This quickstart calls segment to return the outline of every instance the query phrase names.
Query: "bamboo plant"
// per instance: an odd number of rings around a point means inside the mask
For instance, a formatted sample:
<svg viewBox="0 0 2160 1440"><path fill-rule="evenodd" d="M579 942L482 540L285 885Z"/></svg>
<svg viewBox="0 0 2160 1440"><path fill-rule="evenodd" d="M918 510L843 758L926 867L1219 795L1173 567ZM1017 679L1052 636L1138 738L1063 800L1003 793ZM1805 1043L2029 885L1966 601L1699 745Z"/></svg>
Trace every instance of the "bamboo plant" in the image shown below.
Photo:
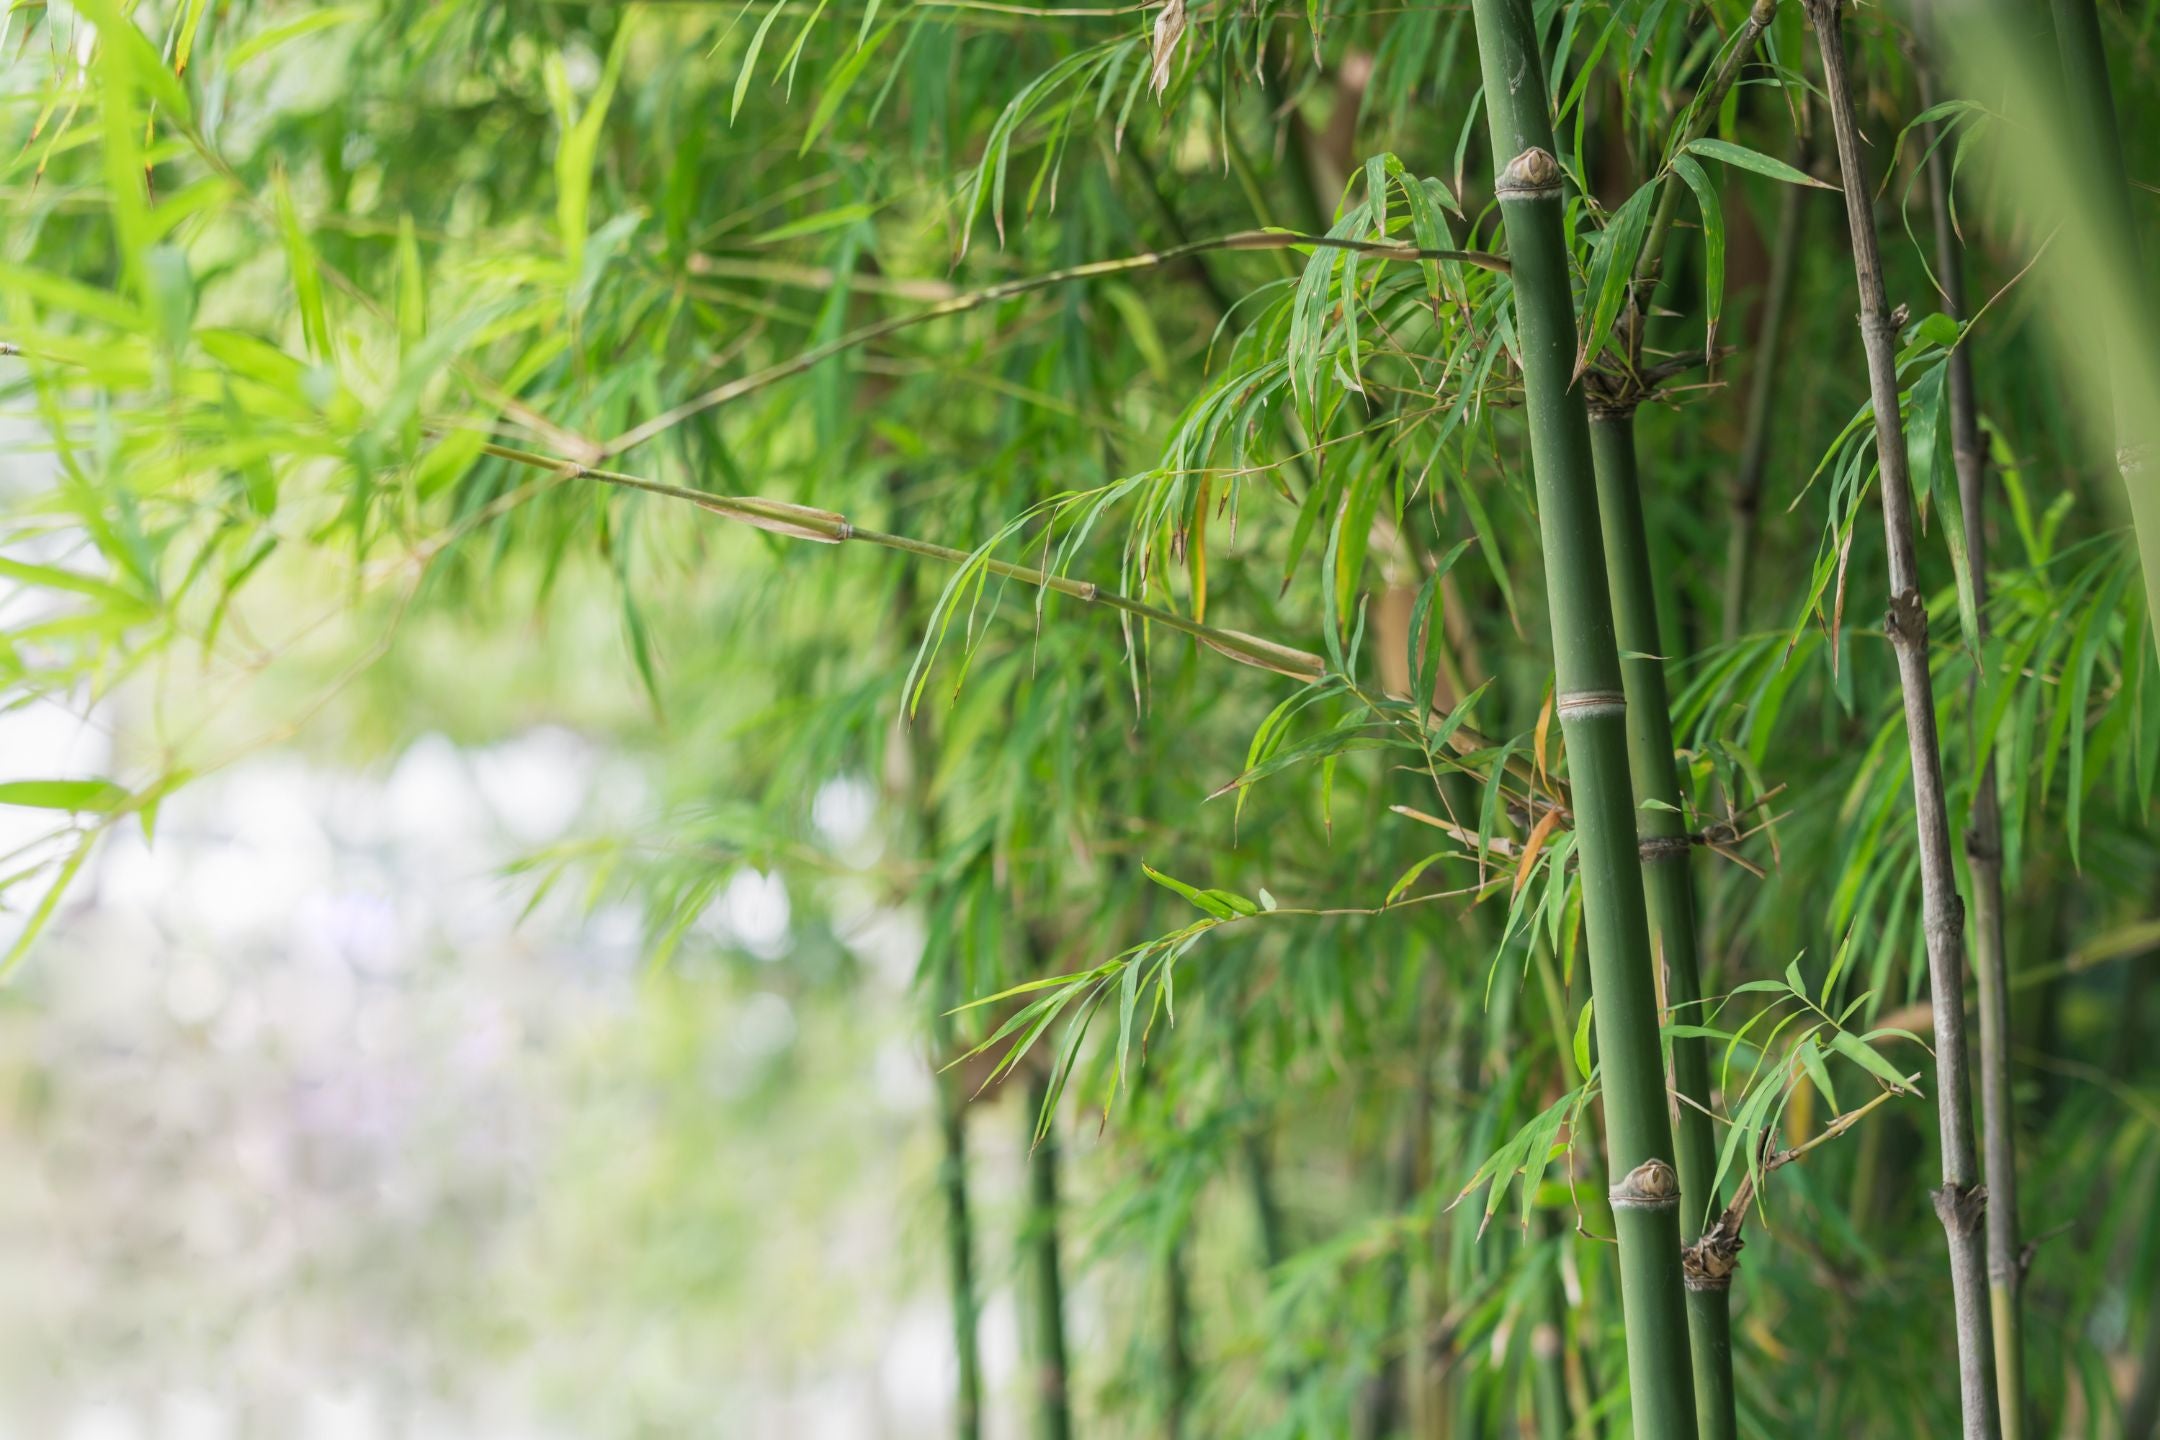
<svg viewBox="0 0 2160 1440"><path fill-rule="evenodd" d="M1577 334L1561 217L1561 178L1541 75L1544 61L1530 7L1521 0L1479 0L1474 10L1497 195L1507 235L1547 586L1552 608L1556 711L1567 743L1583 876L1583 901L1603 1073L1612 1203L1619 1235L1633 1407L1638 1434L1692 1437L1696 1419L1680 1261L1680 1210L1686 1202L1674 1167L1640 858L1637 854L1628 747L1629 709L1618 655L1583 389L1572 373Z"/></svg>
<svg viewBox="0 0 2160 1440"><path fill-rule="evenodd" d="M503 1282L521 1315L578 1310L576 1346L537 1334L562 1428L599 1437L771 1426L762 1396L950 1295L953 1432L1562 1435L1951 1434L1971 1390L1945 1361L1986 1277L2030 1316L1993 1371L2005 1422L2150 1415L2155 1400L2150 1023L2158 667L2132 554L2088 476L2077 413L2118 384L2031 337L2065 314L2133 361L2136 305L2036 302L2060 270L2102 273L2084 227L2149 166L2154 96L2131 56L2152 7L2089 7L2078 95L2104 96L2093 54L2116 48L2121 171L1992 161L2071 141L1992 66L1927 75L1875 11L1817 91L1798 7L1478 3L1474 6L563 5L62 2L9 12L16 217L0 259L0 399L29 465L0 511L0 709L113 719L109 767L0 784L11 819L48 822L0 881L20 931L10 1025L35 1023L94 911L102 846L169 843L187 787L264 744L299 743L374 766L429 729L484 743L541 720L576 729L638 777L514 880L638 917L649 964L721 993L629 1066L644 1087L622 1127L668 1164L552 1164L502 1230L549 1262ZM730 1174L725 1131L857 1105L868 1087L905 1193L874 1207L943 1241L766 1292L753 1313L728 1289L791 1233L770 1177ZM1968 205L1965 255L1868 217L1845 65L1866 74L1869 133L1927 114ZM1957 1045L1922 1088L1921 1008L1959 1038L1948 841L1970 787L1983 1143L1961 1141ZM1829 100L1862 268L1873 408L1855 415L1847 247L1810 243L1807 144ZM1964 1309L1943 1305L1913 1090L1939 1102ZM795 1019L743 1103L710 1087L741 1045L727 1000L768 990ZM1011 1267L1045 1311L987 1303L988 1218L1048 1210ZM1028 1158L1005 1177L967 1153L1034 1088ZM739 932L728 895L743 877L787 894L784 942ZM1895 644L1853 624L1887 542ZM878 796L853 841L816 818L828 784ZM1728 369L1719 305L1760 286L1759 322ZM2019 1080L2022 1154L1999 1154L1995 1084ZM1751 1236L1737 1310L1695 1280L1726 1278L1743 1223ZM1036 1347L1088 1297L1085 1351ZM888 1086L884 1056L922 1052L937 1081ZM1878 447L1888 519L1879 542L1863 517ZM1964 640L1920 647L1919 606ZM1988 400L1976 449L1968 359ZM64 1075L73 1046L24 1047Z"/></svg>

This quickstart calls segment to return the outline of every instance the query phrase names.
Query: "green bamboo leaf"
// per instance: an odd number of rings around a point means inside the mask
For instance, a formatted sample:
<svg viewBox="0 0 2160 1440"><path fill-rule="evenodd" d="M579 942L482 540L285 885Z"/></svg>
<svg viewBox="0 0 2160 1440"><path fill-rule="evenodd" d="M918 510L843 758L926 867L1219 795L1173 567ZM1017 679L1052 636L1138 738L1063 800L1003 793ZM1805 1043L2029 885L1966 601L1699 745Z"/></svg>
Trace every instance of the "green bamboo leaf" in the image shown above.
<svg viewBox="0 0 2160 1440"><path fill-rule="evenodd" d="M729 110L729 123L731 128L739 113L767 37L774 24L786 8L783 4L773 3L753 33L736 78L731 95Z"/></svg>
<svg viewBox="0 0 2160 1440"><path fill-rule="evenodd" d="M64 895L92 851L96 836L86 832L54 872L53 876L4 958L0 958L0 982L11 976L51 919Z"/></svg>
<svg viewBox="0 0 2160 1440"><path fill-rule="evenodd" d="M1798 1047L1798 1056L1803 1069L1830 1107L1833 1114L1843 1113L1815 1034L1811 1033L1802 1039Z"/></svg>
<svg viewBox="0 0 2160 1440"><path fill-rule="evenodd" d="M189 66L201 22L208 7L208 0L187 0L174 51L174 71L176 78L184 77Z"/></svg>
<svg viewBox="0 0 2160 1440"><path fill-rule="evenodd" d="M1578 373L1597 361L1611 337L1612 328L1629 294L1630 284L1640 258L1659 185L1655 180L1638 188L1615 214L1602 235L1591 272L1590 292L1595 296L1589 328L1575 362Z"/></svg>
<svg viewBox="0 0 2160 1440"><path fill-rule="evenodd" d="M806 154L828 125L862 73L868 62L898 22L889 21L872 35L866 30L870 20L875 14L878 5L873 0L864 20L866 40L859 39L857 47L834 70L816 102L797 153Z"/></svg>
<svg viewBox="0 0 2160 1440"><path fill-rule="evenodd" d="M97 42L115 61L125 67L132 81L150 96L159 107L184 122L192 121L192 106L184 87L162 60L146 36L119 7L115 0L75 0L76 8L97 26Z"/></svg>
<svg viewBox="0 0 2160 1440"><path fill-rule="evenodd" d="M1687 152L1716 160L1784 182L1835 191L1841 187L1815 178L1786 163L1755 150L1731 142L1703 136L1686 145Z"/></svg>
<svg viewBox="0 0 2160 1440"><path fill-rule="evenodd" d="M284 171L280 167L273 172L273 187L278 219L301 318L304 338L309 355L319 362L329 362L335 357L323 296L321 276L311 242L299 218Z"/></svg>
<svg viewBox="0 0 2160 1440"><path fill-rule="evenodd" d="M1895 1093L1920 1093L1911 1078L1894 1066L1868 1042L1850 1032L1840 1030L1831 1036L1831 1047L1839 1054L1850 1060L1881 1081Z"/></svg>
<svg viewBox="0 0 2160 1440"><path fill-rule="evenodd" d="M1724 299L1727 236L1718 194L1702 166L1687 154L1674 157L1673 168L1695 196L1703 224L1704 246L1706 332L1705 337L1705 356L1714 355Z"/></svg>
<svg viewBox="0 0 2160 1440"><path fill-rule="evenodd" d="M28 780L0 783L0 805L91 813L110 813L130 799L128 790L108 780L92 779Z"/></svg>
<svg viewBox="0 0 2160 1440"><path fill-rule="evenodd" d="M270 27L251 36L227 54L223 63L227 71L236 71L271 51L306 35L371 16L375 7L365 4L351 4L308 11L289 21Z"/></svg>
<svg viewBox="0 0 2160 1440"><path fill-rule="evenodd" d="M1209 915L1219 919L1232 919L1239 915L1239 909L1221 897L1223 892L1199 889L1143 863L1142 868L1145 875L1159 885L1181 896ZM1255 905L1250 908L1255 911L1259 908Z"/></svg>
<svg viewBox="0 0 2160 1440"><path fill-rule="evenodd" d="M425 337L425 282L415 229L410 213L400 217L397 254L397 294L396 317L402 357L409 357L411 350Z"/></svg>

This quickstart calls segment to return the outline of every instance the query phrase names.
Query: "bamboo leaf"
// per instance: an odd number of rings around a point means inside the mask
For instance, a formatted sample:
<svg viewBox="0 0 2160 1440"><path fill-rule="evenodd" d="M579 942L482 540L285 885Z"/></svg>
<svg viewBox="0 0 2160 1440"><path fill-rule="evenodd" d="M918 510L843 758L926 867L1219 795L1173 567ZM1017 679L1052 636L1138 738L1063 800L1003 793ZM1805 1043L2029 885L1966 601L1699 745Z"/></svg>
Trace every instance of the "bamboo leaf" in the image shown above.
<svg viewBox="0 0 2160 1440"><path fill-rule="evenodd" d="M109 813L128 801L130 792L108 780L90 779L31 780L0 782L0 805L58 810L82 813Z"/></svg>
<svg viewBox="0 0 2160 1440"><path fill-rule="evenodd" d="M1730 142L1705 136L1689 142L1686 152L1716 160L1784 182L1835 191L1841 187L1815 178L1786 163L1755 150Z"/></svg>

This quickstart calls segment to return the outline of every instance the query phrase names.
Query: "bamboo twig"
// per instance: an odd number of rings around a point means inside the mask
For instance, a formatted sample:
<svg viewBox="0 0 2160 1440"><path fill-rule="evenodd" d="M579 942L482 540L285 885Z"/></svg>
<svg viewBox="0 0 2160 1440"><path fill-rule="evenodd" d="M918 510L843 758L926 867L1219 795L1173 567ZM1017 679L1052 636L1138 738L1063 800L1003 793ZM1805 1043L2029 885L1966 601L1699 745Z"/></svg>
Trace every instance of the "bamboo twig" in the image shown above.
<svg viewBox="0 0 2160 1440"><path fill-rule="evenodd" d="M693 417L813 368L826 359L905 329L1067 283L1158 268L1208 253L1226 251L1276 251L1306 246L1348 250L1386 260L1459 262L1506 274L1508 261L1483 252L1420 248L1413 245L1302 234L1288 231L1250 230L1125 257L1090 262L999 283L959 295L921 309L868 324L750 374L722 384L653 417L604 444L593 459L616 457Z"/></svg>
<svg viewBox="0 0 2160 1440"><path fill-rule="evenodd" d="M1309 682L1327 673L1322 656L1239 631L1212 626L1080 580L943 545L861 527L836 512L758 497L722 496L490 442L482 445L483 453L566 476L676 499L768 532L819 543L836 544L854 541L959 565L974 564L992 574L1089 603L1098 604L1189 635L1207 647L1239 663Z"/></svg>

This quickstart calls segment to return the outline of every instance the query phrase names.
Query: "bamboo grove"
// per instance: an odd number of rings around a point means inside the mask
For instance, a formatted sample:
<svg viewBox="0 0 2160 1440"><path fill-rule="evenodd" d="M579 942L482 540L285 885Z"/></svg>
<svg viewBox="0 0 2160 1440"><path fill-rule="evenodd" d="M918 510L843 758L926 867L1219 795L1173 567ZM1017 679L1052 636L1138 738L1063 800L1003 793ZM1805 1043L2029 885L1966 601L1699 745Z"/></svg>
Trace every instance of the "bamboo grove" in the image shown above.
<svg viewBox="0 0 2160 1440"><path fill-rule="evenodd" d="M1465 5L803 0L655 4L53 0L10 7L0 375L18 457L0 553L9 706L125 704L144 724L115 773L10 780L0 800L51 819L4 880L19 966L109 834L254 744L369 745L335 721L341 696L409 685L415 628L581 636L561 690L633 689L644 719L617 737L657 778L638 821L529 858L518 883L639 905L655 967L711 941L698 921L742 866L785 876L801 922L837 933L866 894L919 919L917 1058L937 1078L917 1224L950 1320L952 1434L1408 1436L2153 1436L2160 1413L2160 1118L2155 577L2160 574L2160 328L2149 268L2160 159L2155 6L1854 6L1834 0L1473 0ZM839 854L812 823L811 796L855 776L878 797L875 858ZM999 1387L982 1359L1001 1286L1022 1292L1023 1382ZM869 977L844 957L785 979L844 1003ZM995 1194L979 1157L1005 1144L1027 1156L1019 1190ZM594 1397L590 1433L650 1434Z"/></svg>

